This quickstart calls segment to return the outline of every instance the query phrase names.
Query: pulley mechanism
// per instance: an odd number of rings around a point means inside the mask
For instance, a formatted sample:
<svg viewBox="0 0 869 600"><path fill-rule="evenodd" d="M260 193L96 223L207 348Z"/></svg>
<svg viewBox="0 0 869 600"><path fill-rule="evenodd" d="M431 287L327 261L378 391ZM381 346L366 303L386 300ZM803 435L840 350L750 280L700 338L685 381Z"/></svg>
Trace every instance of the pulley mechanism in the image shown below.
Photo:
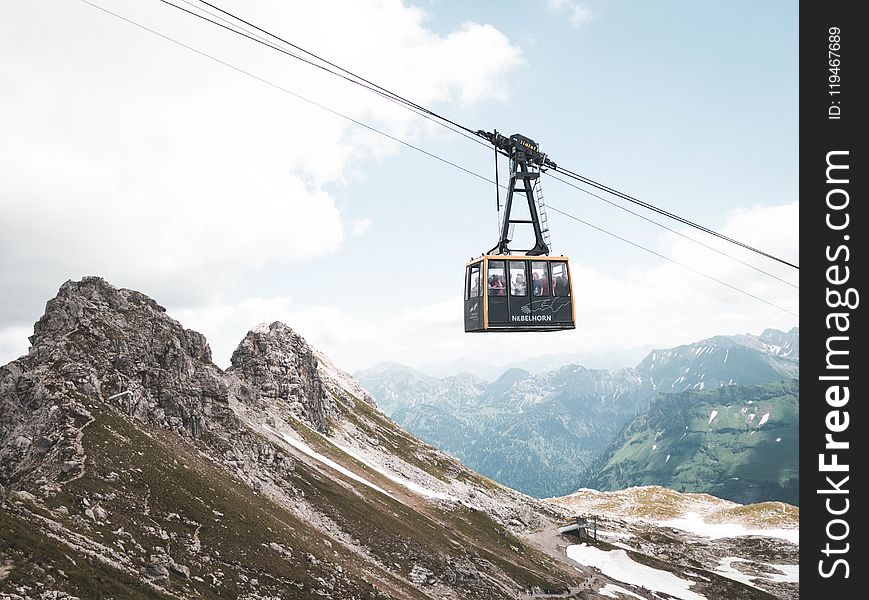
<svg viewBox="0 0 869 600"><path fill-rule="evenodd" d="M496 131L492 132L479 131L475 133L495 146L496 152L508 157L510 170L509 184L504 209L504 215L500 228L500 238L497 245L488 252L489 255L505 255L523 253L529 256L549 255L550 248L549 230L539 177L547 168L556 168L556 164L539 151L539 145L531 139L519 134L506 137ZM511 248L510 243L513 238L514 228L516 224L529 225L533 228L535 244L532 248L521 249ZM513 218L514 198L517 193L527 201L529 218Z"/></svg>

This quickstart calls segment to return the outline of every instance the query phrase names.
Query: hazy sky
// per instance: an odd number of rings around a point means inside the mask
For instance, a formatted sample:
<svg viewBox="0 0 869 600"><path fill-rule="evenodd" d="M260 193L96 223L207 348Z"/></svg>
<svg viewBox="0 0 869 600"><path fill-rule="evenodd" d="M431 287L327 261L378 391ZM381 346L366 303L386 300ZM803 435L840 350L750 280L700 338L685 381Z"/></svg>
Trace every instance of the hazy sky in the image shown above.
<svg viewBox="0 0 869 600"><path fill-rule="evenodd" d="M558 334L474 335L462 333L460 292L464 262L497 242L493 186L366 130L282 91L101 12L79 0L0 1L0 364L26 352L32 325L63 281L93 274L151 295L187 326L206 333L221 367L246 331L262 321L283 320L348 370L392 359L414 365L468 358L497 362L559 352L609 351L648 345L667 346L715 335L796 326L798 319L557 214L550 214L554 252L571 256L577 301L578 330ZM797 2L592 1L452 2L349 1L298 2L218 0L221 6L472 128L522 133L538 141L553 161L792 261L798 258L797 121ZM157 1L93 0L97 4L291 91L400 137L488 177L492 175L493 153L349 84L188 17ZM797 291L545 177L545 198L549 204L798 313ZM725 250L795 284L797 272L728 246Z"/></svg>

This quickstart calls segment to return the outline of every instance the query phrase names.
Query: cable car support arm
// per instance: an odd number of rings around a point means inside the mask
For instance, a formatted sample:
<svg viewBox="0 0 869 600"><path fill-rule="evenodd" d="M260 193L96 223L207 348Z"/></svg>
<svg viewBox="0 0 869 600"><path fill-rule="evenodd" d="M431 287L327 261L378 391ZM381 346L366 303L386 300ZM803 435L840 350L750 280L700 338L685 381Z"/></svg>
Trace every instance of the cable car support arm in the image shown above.
<svg viewBox="0 0 869 600"><path fill-rule="evenodd" d="M507 255L522 252L530 256L548 255L550 250L548 226L538 180L540 174L549 168L556 168L556 164L539 151L538 143L518 133L507 137L497 132L478 131L477 135L493 144L498 152L509 158L510 170L509 182L498 244L487 253ZM513 234L513 227L517 224L524 224L533 226L535 245L529 249L515 249L509 247ZM528 207L529 219L513 218L512 212L515 193L524 194Z"/></svg>

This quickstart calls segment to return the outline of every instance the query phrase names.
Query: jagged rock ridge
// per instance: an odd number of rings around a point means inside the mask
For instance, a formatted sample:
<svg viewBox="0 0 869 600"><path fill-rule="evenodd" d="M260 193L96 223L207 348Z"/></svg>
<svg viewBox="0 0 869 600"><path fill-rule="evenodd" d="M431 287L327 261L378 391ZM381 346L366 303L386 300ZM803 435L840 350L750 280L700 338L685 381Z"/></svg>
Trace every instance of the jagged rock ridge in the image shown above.
<svg viewBox="0 0 869 600"><path fill-rule="evenodd" d="M597 589L604 581L569 564L566 558L526 538L529 529L552 528L557 512L481 477L449 457L413 438L380 413L364 390L286 326L277 322L250 332L233 355L233 366L225 372L213 364L205 338L173 321L159 304L139 292L115 288L97 277L64 283L35 327L30 353L0 369L0 594L26 598L66 593L79 597L170 598L342 598L506 597L532 587Z"/></svg>
<svg viewBox="0 0 869 600"><path fill-rule="evenodd" d="M318 363L313 351L304 339L283 323L276 322L269 325L261 325L248 333L233 353L231 359L231 366L227 372L236 375L256 391L258 402L280 405L296 416L305 420L321 433L326 433L328 429L328 414L336 409L329 402L317 367Z"/></svg>

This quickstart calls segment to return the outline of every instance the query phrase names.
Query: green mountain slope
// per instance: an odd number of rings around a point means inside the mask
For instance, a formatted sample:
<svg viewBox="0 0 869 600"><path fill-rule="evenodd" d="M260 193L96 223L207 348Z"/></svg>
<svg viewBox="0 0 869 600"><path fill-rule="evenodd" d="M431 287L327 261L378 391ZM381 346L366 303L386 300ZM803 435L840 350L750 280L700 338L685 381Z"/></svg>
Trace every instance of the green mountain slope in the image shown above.
<svg viewBox="0 0 869 600"><path fill-rule="evenodd" d="M634 486L655 484L686 492L703 492L742 503L764 500L778 500L798 506L799 462L799 380L789 380L785 382L751 386L732 385L709 391L690 391L655 396L648 412L633 420L619 435L593 470L587 486L603 490L616 490Z"/></svg>

